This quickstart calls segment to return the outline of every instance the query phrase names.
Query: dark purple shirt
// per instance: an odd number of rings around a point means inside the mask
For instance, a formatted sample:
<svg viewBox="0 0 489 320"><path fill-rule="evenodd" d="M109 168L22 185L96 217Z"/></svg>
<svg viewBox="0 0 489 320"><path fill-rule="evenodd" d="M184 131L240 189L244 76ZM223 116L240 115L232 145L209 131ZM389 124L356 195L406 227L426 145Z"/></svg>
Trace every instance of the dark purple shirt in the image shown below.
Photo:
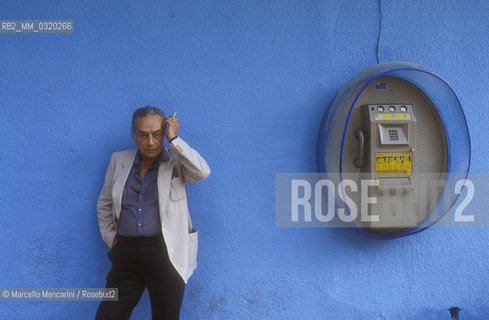
<svg viewBox="0 0 489 320"><path fill-rule="evenodd" d="M158 202L158 188L157 184L158 174L158 169L161 162L169 159L168 152L164 149L143 176L142 181L140 175L140 153L138 151L124 188L122 197L120 222L118 228L118 233L123 236L133 237L142 236L153 236L161 233L161 229Z"/></svg>

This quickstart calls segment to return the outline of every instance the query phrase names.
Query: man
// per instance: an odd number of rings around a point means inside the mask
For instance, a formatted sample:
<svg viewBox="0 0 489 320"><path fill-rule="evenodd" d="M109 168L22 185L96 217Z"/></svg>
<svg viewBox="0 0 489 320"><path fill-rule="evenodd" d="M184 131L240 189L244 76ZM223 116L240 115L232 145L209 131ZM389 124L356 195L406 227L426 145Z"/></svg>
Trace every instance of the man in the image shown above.
<svg viewBox="0 0 489 320"><path fill-rule="evenodd" d="M97 213L100 232L104 241L110 248L108 256L112 263L112 267L107 276L106 288L118 288L118 301L101 301L95 319L128 319L146 287L148 289L151 303L152 319L179 319L180 308L183 297L185 284L196 267L197 243L197 230L192 226L188 210L184 183L201 181L211 173L205 160L181 138L177 136L179 128L179 119L170 116L166 118L160 109L150 106L134 111L132 122L132 136L138 147L112 154L102 190L97 203ZM169 143L169 149L162 147L165 135Z"/></svg>

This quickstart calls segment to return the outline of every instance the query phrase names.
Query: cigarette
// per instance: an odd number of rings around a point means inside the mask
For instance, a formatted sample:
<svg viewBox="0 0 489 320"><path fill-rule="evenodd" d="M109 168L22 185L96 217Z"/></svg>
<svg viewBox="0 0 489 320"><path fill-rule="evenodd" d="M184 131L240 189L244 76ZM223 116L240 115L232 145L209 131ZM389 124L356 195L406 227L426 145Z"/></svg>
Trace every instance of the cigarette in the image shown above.
<svg viewBox="0 0 489 320"><path fill-rule="evenodd" d="M173 117L174 119L177 113L177 111L175 111L173 115Z"/></svg>

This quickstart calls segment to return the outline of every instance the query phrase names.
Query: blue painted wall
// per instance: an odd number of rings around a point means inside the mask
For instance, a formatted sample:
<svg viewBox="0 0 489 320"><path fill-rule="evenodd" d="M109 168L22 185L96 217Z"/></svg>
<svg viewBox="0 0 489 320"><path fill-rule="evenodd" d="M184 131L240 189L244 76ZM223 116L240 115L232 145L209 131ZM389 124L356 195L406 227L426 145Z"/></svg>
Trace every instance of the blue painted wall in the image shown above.
<svg viewBox="0 0 489 320"><path fill-rule="evenodd" d="M472 138L472 171L487 171L489 78L489 2L484 0L378 1L280 1L62 1L48 1L13 1L1 4L0 19L74 19L74 34L0 34L0 253L0 287L103 287L110 265L97 226L95 204L111 152L133 146L129 132L131 111L148 103L161 107L170 114L177 110L181 123L181 135L206 158L213 171L206 181L187 187L193 221L200 231L199 267L187 286L182 312L182 319L449 319L448 307L461 307L461 319L489 319L488 230L483 228L434 228L410 237L387 241L370 239L351 229L281 229L275 227L275 172L315 172L315 142L322 115L332 98L348 79L374 63L398 60L423 64L445 77L457 93L466 114ZM6 319L88 319L94 316L98 302L12 302L0 302L0 314ZM149 319L151 311L146 292L134 312L133 319ZM486 212L488 206L479 206L475 211Z"/></svg>

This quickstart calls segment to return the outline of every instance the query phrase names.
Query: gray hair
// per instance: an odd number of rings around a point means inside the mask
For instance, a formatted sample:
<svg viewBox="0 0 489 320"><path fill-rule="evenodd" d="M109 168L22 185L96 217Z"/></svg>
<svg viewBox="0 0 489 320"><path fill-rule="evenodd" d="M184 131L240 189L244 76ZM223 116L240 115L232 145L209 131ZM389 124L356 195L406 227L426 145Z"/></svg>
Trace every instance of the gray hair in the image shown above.
<svg viewBox="0 0 489 320"><path fill-rule="evenodd" d="M135 123L137 118L142 117L153 115L158 115L163 119L161 120L165 120L166 117L164 113L161 109L148 105L146 106L138 109L134 111L132 118L132 119L131 133L134 139L135 135Z"/></svg>

